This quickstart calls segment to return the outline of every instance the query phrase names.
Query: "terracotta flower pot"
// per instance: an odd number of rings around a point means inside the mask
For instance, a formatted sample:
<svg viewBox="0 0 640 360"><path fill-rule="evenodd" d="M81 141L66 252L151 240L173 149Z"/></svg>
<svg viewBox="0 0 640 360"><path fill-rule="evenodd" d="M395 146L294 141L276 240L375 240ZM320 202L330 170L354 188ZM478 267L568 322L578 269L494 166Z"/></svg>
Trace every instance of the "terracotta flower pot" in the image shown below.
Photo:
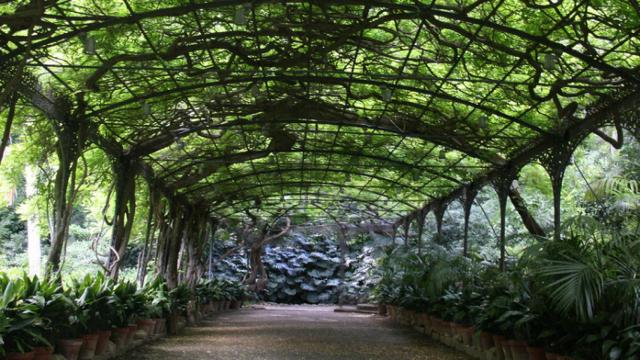
<svg viewBox="0 0 640 360"><path fill-rule="evenodd" d="M62 339L58 340L57 346L58 352L62 355L68 360L77 360L79 355L80 350L83 344L83 340L81 339Z"/></svg>
<svg viewBox="0 0 640 360"><path fill-rule="evenodd" d="M166 335L166 324L167 320L163 318L158 318L153 320L155 320L155 325L154 334L162 336Z"/></svg>
<svg viewBox="0 0 640 360"><path fill-rule="evenodd" d="M431 325L432 319L430 315L426 313L424 313L423 316L423 324L425 328L431 328Z"/></svg>
<svg viewBox="0 0 640 360"><path fill-rule="evenodd" d="M386 306L387 314L391 319L393 319L395 318L395 307L392 305L388 305Z"/></svg>
<svg viewBox="0 0 640 360"><path fill-rule="evenodd" d="M5 357L6 360L33 360L35 355L35 352L31 351L32 352L22 353L7 353Z"/></svg>
<svg viewBox="0 0 640 360"><path fill-rule="evenodd" d="M178 316L177 324L178 330L179 331L183 329L187 326L187 319L185 316L179 315L181 316Z"/></svg>
<svg viewBox="0 0 640 360"><path fill-rule="evenodd" d="M137 332L138 326L135 324L129 324L128 327L129 332L128 332L125 344L127 346L133 342L135 336L136 330Z"/></svg>
<svg viewBox="0 0 640 360"><path fill-rule="evenodd" d="M519 340L511 340L510 342L510 346L513 360L527 360L529 359L529 355L527 351L527 343L523 341Z"/></svg>
<svg viewBox="0 0 640 360"><path fill-rule="evenodd" d="M175 313L174 313L170 315L169 316L167 320L168 329L168 333L169 335L173 335L177 334L179 330L178 327L179 318L180 318L179 314Z"/></svg>
<svg viewBox="0 0 640 360"><path fill-rule="evenodd" d="M107 350L109 342L109 338L111 337L111 333L113 333L109 330L104 330L106 331L99 331L98 334L98 339L96 345L95 355L101 355Z"/></svg>
<svg viewBox="0 0 640 360"><path fill-rule="evenodd" d="M111 338L116 346L116 351L120 351L125 348L127 344L126 342L130 331L128 327L124 327L120 328L116 328L112 330Z"/></svg>
<svg viewBox="0 0 640 360"><path fill-rule="evenodd" d="M237 310L241 308L241 302L239 300L235 300L231 302L230 308L234 310Z"/></svg>
<svg viewBox="0 0 640 360"><path fill-rule="evenodd" d="M448 336L454 337L458 337L458 326L456 323L448 321L445 321L445 328L444 330Z"/></svg>
<svg viewBox="0 0 640 360"><path fill-rule="evenodd" d="M39 346L41 347L36 347L33 349L34 355L33 360L50 360L54 351L53 347L45 346Z"/></svg>
<svg viewBox="0 0 640 360"><path fill-rule="evenodd" d="M493 341L495 345L496 349L496 359L499 360L505 360L504 352L503 348L503 344L506 339L504 336L494 334L493 336L492 334Z"/></svg>
<svg viewBox="0 0 640 360"><path fill-rule="evenodd" d="M151 337L154 333L156 323L155 320L149 319L142 319L138 320L137 325L139 329L144 331L147 335L147 337Z"/></svg>
<svg viewBox="0 0 640 360"><path fill-rule="evenodd" d="M461 336L462 340L462 343L466 346L471 346L473 343L473 338L474 328L470 326L466 326L462 325L463 326L458 326L458 331Z"/></svg>
<svg viewBox="0 0 640 360"><path fill-rule="evenodd" d="M479 341L481 349L481 350L485 351L490 349L494 347L494 342L492 334L485 331L480 331L479 335Z"/></svg>
<svg viewBox="0 0 640 360"><path fill-rule="evenodd" d="M527 351L529 355L529 360L547 360L546 356L545 351L543 348L539 347L526 347Z"/></svg>
<svg viewBox="0 0 640 360"><path fill-rule="evenodd" d="M382 316L386 316L387 314L387 305L380 303L382 304L378 304L378 314Z"/></svg>
<svg viewBox="0 0 640 360"><path fill-rule="evenodd" d="M511 340L506 340L501 341L503 353L504 355L504 360L513 360L513 358L511 350Z"/></svg>
<svg viewBox="0 0 640 360"><path fill-rule="evenodd" d="M79 356L78 358L81 360L90 360L94 358L97 345L98 337L99 337L97 333L93 334L87 334L82 336L83 343L80 349Z"/></svg>
<svg viewBox="0 0 640 360"><path fill-rule="evenodd" d="M402 320L401 322L406 325L410 325L413 323L413 319L415 315L415 313L413 310L403 309L402 314Z"/></svg>

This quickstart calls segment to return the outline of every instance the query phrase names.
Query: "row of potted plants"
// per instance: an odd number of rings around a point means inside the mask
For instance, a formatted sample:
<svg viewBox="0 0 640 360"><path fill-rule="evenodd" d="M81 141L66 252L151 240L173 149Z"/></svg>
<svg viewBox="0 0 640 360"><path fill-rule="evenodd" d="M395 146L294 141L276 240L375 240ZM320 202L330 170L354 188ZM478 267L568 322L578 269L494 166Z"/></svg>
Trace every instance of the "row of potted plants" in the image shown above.
<svg viewBox="0 0 640 360"><path fill-rule="evenodd" d="M522 340L510 339L505 336L477 329L473 326L445 320L427 313L422 313L388 304L387 309L388 315L393 319L403 324L412 326L425 334L446 344L466 351L470 354L482 359L509 360L573 360L570 356L547 352L543 347L533 346Z"/></svg>
<svg viewBox="0 0 640 360"><path fill-rule="evenodd" d="M472 334L479 338L476 345L484 344L483 353L490 346L498 360L545 359L640 359L640 295L638 283L640 243L634 237L620 236L597 242L587 236L564 237L562 242L544 241L526 250L518 260L509 263L506 270L502 271L493 264L454 255L443 249L434 249L426 255L420 256L413 253L393 253L382 261L382 278L375 291L376 301L386 305L391 316L449 340L452 333L469 345Z"/></svg>
<svg viewBox="0 0 640 360"><path fill-rule="evenodd" d="M63 285L59 278L42 280L25 276L13 279L4 274L0 275L0 359L32 359L43 360L50 359L55 350L69 360L89 360L108 352L119 353L131 346L136 340L142 341L168 334L174 334L190 320L195 321L208 313L240 306L234 304L244 297L241 285L226 281L210 280L201 282L193 290L184 284L170 290L160 277L139 288L132 282L116 282L102 274L69 281Z"/></svg>

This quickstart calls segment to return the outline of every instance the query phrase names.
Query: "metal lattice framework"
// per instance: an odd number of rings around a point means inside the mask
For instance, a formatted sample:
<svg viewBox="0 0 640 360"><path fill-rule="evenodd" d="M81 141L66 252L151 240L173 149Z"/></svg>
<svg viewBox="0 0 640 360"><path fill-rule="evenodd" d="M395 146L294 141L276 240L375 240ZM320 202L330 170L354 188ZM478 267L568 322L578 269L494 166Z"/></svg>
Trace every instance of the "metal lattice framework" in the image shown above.
<svg viewBox="0 0 640 360"><path fill-rule="evenodd" d="M0 56L5 86L17 86L22 95L55 119L57 94L74 94L81 99L92 140L116 159L124 157L139 164L141 173L164 192L189 204L199 204L219 217L241 216L248 209L269 215L282 208L298 208L323 218L315 203L329 209L348 203L360 210L374 209L382 219L410 215L460 197L465 187L479 188L508 169L518 168L598 128L616 117L614 109L637 110L637 86L640 81L639 7L635 1L592 2L480 1L247 1L231 0L204 1L26 1L7 6L0 35ZM15 84L16 69L20 69L20 82Z"/></svg>

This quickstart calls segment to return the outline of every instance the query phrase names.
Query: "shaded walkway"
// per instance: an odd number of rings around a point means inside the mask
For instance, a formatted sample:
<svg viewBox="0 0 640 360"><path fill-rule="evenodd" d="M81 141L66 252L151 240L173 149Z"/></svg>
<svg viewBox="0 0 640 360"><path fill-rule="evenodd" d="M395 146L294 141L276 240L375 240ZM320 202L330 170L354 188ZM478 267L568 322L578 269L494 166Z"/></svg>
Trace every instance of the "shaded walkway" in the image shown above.
<svg viewBox="0 0 640 360"><path fill-rule="evenodd" d="M328 359L444 359L449 360L470 358L452 349L443 346L410 329L393 324L390 320L376 316L333 312L333 307L307 306L268 306L261 309L245 309L213 316L196 328L187 328L183 334L156 342L138 349L132 354L127 354L126 359L187 359L191 360L210 359L296 360L301 359L323 360Z"/></svg>

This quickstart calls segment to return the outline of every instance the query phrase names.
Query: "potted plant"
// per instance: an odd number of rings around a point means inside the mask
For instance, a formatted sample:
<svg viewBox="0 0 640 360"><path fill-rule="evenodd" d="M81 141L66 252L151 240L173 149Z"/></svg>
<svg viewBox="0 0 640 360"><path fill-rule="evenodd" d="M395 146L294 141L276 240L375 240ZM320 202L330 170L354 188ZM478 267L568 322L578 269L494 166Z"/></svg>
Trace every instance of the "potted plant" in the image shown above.
<svg viewBox="0 0 640 360"><path fill-rule="evenodd" d="M25 275L15 279L10 279L3 273L0 277L0 289L2 293L0 300L0 330L3 334L0 338L4 344L2 352L6 352L6 359L32 359L35 355L33 349L42 346L50 347L49 341L45 338L46 320L42 316L40 303L41 298L37 296L40 282L37 277L31 278Z"/></svg>
<svg viewBox="0 0 640 360"><path fill-rule="evenodd" d="M73 280L69 290L78 308L83 312L87 314L87 319L84 323L83 343L79 357L82 360L88 360L92 359L97 355L103 354L108 345L108 340L111 334L112 320L116 315L114 307L112 303L112 289L114 282L102 273L92 276L87 275L81 281Z"/></svg>
<svg viewBox="0 0 640 360"><path fill-rule="evenodd" d="M113 305L114 311L112 336L118 352L127 347L134 334L131 323L135 321L137 307L140 300L135 298L137 290L135 284L130 282L120 282L113 287L110 302ZM138 327L134 325L136 329Z"/></svg>
<svg viewBox="0 0 640 360"><path fill-rule="evenodd" d="M179 284L175 289L170 290L169 294L172 299L171 304L171 312L168 320L169 334L175 334L186 324L185 317L188 307L188 305L192 298L192 293L186 284Z"/></svg>
<svg viewBox="0 0 640 360"><path fill-rule="evenodd" d="M173 300L169 290L164 279L158 276L153 280L146 284L143 290L146 300L148 315L151 318L155 320L155 325L154 334L161 336L166 334L167 330L167 320L170 316L173 306Z"/></svg>

